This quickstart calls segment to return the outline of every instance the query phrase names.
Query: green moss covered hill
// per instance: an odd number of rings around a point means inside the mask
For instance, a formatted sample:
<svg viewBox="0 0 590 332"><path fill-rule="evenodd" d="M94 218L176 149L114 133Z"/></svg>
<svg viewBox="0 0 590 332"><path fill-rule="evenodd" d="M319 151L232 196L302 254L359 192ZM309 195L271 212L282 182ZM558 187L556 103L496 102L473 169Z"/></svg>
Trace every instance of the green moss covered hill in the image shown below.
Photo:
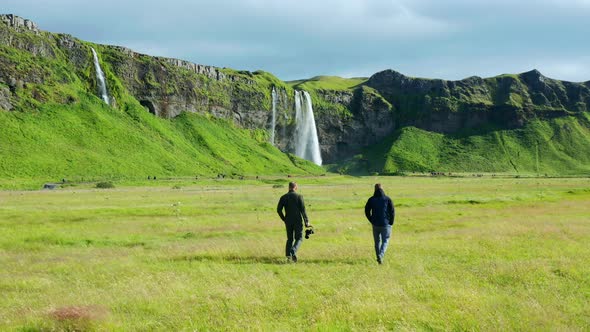
<svg viewBox="0 0 590 332"><path fill-rule="evenodd" d="M376 173L395 174L414 171L425 172L486 172L521 174L579 175L590 174L590 82L578 83L550 79L535 70L516 75L502 75L490 78L471 77L458 81L450 81L409 77L387 69L366 79L343 79L331 77L318 77L308 80L291 82L295 88L307 89L318 99L319 125L325 151L331 149L331 169L335 171L358 174Z"/></svg>
<svg viewBox="0 0 590 332"><path fill-rule="evenodd" d="M285 83L265 71L248 72L196 64L176 59L148 56L123 47L91 44L68 35L42 31L33 22L11 15L0 15L0 187L23 182L41 183L45 181L120 178L139 179L154 175L159 177L227 174L246 175L271 174L321 174L323 169L284 152L293 151L295 123L294 90L307 90L312 97L323 161L333 171L357 174L391 174L414 171L461 172L504 172L520 174L590 174L590 82L574 83L547 78L537 71L487 78L471 77L458 81L412 78L388 69L366 78L344 78L325 76ZM111 105L105 104L98 95L92 48L96 50L100 64L105 74ZM274 145L269 144L274 89L275 93L276 124Z"/></svg>
<svg viewBox="0 0 590 332"><path fill-rule="evenodd" d="M232 76L216 69L214 75L227 75L225 80L212 79L207 72L197 73L172 64L170 59L157 59L141 55L130 56L134 63L127 63L126 49L89 44L67 35L39 31L33 23L11 16L5 16L0 25L0 185L9 186L16 182L30 180L48 181L117 178L134 178L228 174L245 175L272 174L316 174L324 172L321 168L282 152L269 144L267 130L253 128L245 129L230 118L215 116L210 112L181 112L173 99L174 94L183 89L189 89L196 94L207 95L199 102L203 109L231 113L232 93L258 105L265 112L269 111L271 86L281 84L275 77L265 73ZM108 106L97 96L96 77L92 59L91 46L96 49L102 60L112 104ZM167 70L171 73L166 80L158 80L158 72L152 68ZM155 100L168 101L168 107L161 107ZM121 76L123 68L132 76ZM194 82L192 87L185 86L188 81Z"/></svg>
<svg viewBox="0 0 590 332"><path fill-rule="evenodd" d="M527 175L590 175L590 116L585 113L577 116L569 116L546 120L532 120L521 128L513 129L504 129L496 128L487 132L475 133L442 134L421 129L412 126L401 128L378 144L370 147L342 164L333 166L335 170L356 174L375 172L387 174L402 174L413 171L422 172L454 172L471 173L475 172L520 174Z"/></svg>

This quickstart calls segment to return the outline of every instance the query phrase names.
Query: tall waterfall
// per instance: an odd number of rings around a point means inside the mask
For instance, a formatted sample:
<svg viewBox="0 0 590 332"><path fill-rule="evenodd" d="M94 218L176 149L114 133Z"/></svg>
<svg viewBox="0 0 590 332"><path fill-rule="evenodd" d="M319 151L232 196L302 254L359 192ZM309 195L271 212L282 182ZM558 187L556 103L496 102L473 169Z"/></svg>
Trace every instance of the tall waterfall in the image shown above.
<svg viewBox="0 0 590 332"><path fill-rule="evenodd" d="M295 91L296 124L295 135L295 154L304 159L309 160L318 165L322 164L321 154L315 121L313 111L311 98L308 92L304 91Z"/></svg>
<svg viewBox="0 0 590 332"><path fill-rule="evenodd" d="M98 85L98 91L101 97L106 104L110 104L104 74L100 66L97 54L93 47L91 48L93 55L96 74Z"/></svg>
<svg viewBox="0 0 590 332"><path fill-rule="evenodd" d="M270 140L273 145L275 144L275 137L276 117L276 111L277 97L277 93L274 87L273 86L272 93L272 112Z"/></svg>

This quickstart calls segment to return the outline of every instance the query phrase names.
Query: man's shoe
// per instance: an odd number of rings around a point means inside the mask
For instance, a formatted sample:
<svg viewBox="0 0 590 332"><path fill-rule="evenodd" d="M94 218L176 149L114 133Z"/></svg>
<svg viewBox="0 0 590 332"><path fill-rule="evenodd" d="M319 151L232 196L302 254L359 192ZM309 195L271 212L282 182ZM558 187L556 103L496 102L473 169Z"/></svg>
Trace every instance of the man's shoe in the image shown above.
<svg viewBox="0 0 590 332"><path fill-rule="evenodd" d="M291 257L293 262L296 263L297 261L297 256L296 255L292 255Z"/></svg>
<svg viewBox="0 0 590 332"><path fill-rule="evenodd" d="M383 262L381 257L377 257L377 260L378 264L382 264Z"/></svg>

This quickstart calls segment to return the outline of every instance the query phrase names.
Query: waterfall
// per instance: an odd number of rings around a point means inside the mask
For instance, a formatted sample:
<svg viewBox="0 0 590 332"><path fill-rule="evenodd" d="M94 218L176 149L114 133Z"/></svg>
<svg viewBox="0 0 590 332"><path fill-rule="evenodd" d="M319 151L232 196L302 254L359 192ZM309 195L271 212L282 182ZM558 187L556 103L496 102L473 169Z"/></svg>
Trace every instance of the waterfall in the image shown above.
<svg viewBox="0 0 590 332"><path fill-rule="evenodd" d="M270 138L271 144L275 145L275 137L276 117L276 112L277 94L275 89L273 86L272 93L272 112L271 129L271 133Z"/></svg>
<svg viewBox="0 0 590 332"><path fill-rule="evenodd" d="M309 160L318 165L322 164L321 154L315 121L313 111L311 98L308 92L304 91L295 91L296 124L295 135L295 154L304 159Z"/></svg>
<svg viewBox="0 0 590 332"><path fill-rule="evenodd" d="M109 97L107 91L106 82L104 76L104 74L100 66L97 54L93 47L91 48L93 55L96 74L98 85L98 91L101 97L106 104L109 105Z"/></svg>
<svg viewBox="0 0 590 332"><path fill-rule="evenodd" d="M289 109L291 105L289 104L289 100L288 95L286 89L282 89L280 92L279 99L280 104L283 109ZM287 142L291 139L287 136L287 126L283 125L282 127L281 125L281 134L280 132L282 142ZM287 112L283 112L283 118L284 122L282 123L289 123L290 118Z"/></svg>

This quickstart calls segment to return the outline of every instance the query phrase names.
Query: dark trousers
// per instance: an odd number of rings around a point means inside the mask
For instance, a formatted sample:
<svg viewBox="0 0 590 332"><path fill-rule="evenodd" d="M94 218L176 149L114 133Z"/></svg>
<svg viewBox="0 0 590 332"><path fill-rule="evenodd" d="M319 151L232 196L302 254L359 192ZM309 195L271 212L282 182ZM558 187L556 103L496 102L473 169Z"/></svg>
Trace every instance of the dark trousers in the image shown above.
<svg viewBox="0 0 590 332"><path fill-rule="evenodd" d="M286 256L294 256L299 248L303 240L302 238L303 230L303 226L302 222L298 222L292 223L286 222L285 224L286 228L287 236L285 251Z"/></svg>

